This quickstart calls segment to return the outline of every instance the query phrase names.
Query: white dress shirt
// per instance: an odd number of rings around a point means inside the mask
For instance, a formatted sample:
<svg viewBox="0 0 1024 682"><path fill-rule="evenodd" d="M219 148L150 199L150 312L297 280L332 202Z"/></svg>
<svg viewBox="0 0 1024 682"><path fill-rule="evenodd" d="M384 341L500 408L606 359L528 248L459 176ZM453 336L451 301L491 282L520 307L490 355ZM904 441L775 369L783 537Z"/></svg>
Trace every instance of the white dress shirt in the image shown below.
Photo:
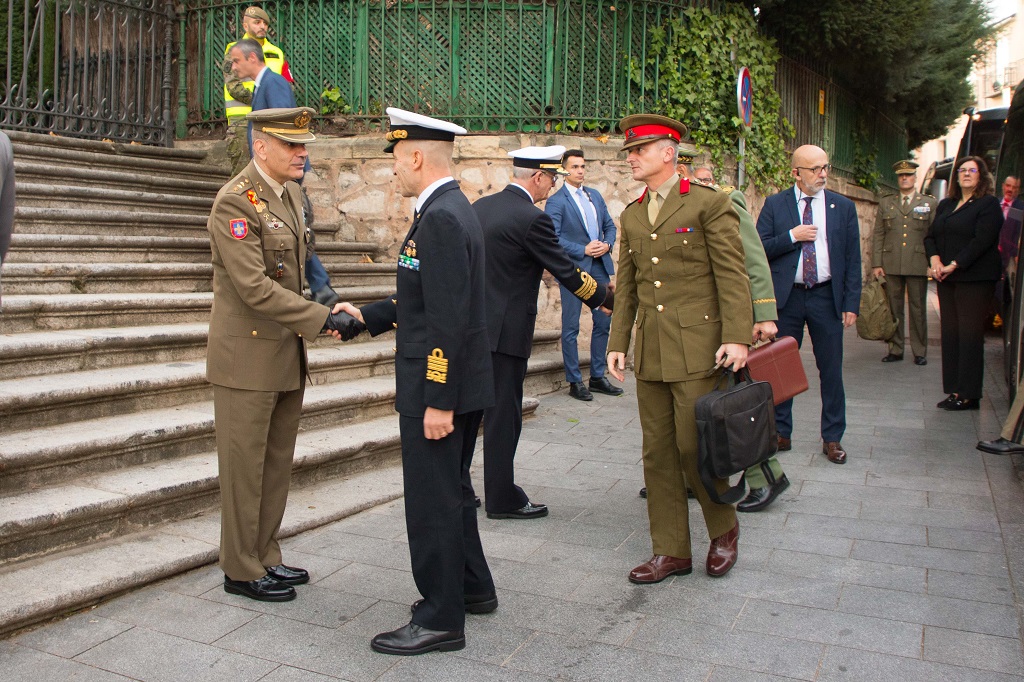
<svg viewBox="0 0 1024 682"><path fill-rule="evenodd" d="M432 183L419 194L415 206L415 212L418 214L426 201L439 187L455 179L451 176L447 176Z"/></svg>
<svg viewBox="0 0 1024 682"><path fill-rule="evenodd" d="M817 281L821 283L831 279L831 274L827 234L825 196L824 189L814 195L806 195L795 185L794 190L798 217L802 220L805 204L803 197L811 196L812 222L818 229L815 241L815 255L817 267ZM803 284L803 259L801 255L798 262L794 283ZM792 240L802 246L803 242L796 242L790 231L790 236Z"/></svg>

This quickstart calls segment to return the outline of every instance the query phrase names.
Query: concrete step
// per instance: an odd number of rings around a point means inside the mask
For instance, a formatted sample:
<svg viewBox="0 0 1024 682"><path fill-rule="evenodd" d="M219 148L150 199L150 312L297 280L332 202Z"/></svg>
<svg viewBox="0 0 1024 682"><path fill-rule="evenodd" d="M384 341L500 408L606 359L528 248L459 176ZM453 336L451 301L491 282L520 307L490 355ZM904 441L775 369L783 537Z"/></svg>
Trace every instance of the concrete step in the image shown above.
<svg viewBox="0 0 1024 682"><path fill-rule="evenodd" d="M53 134L45 134L8 130L4 132L14 144L24 143L34 149L47 148L77 150L108 154L119 154L131 157L147 157L199 164L206 159L206 152L202 150L155 146L107 141L87 140Z"/></svg>
<svg viewBox="0 0 1024 682"><path fill-rule="evenodd" d="M4 266L17 263L196 263L209 264L211 258L208 234L190 237L104 235L55 233L51 234L16 232L12 237L11 247ZM377 244L366 242L338 242L321 239L316 248L322 260L329 265L344 263L354 264L367 257L376 258L380 250ZM390 266L393 276L396 267L393 261ZM340 230L340 225L334 225L333 230Z"/></svg>
<svg viewBox="0 0 1024 682"><path fill-rule="evenodd" d="M200 293L132 294L128 293L114 294L4 295L3 300L3 313L0 317L0 335L34 331L78 329L188 323L208 321L213 294L207 292ZM359 305L384 298L394 292L393 286L364 286L360 287L335 287L343 299Z"/></svg>
<svg viewBox="0 0 1024 682"><path fill-rule="evenodd" d="M87 234L142 236L202 237L207 235L207 215L177 213L168 208L165 212L92 208L88 209L21 206L15 206L15 232L53 234Z"/></svg>
<svg viewBox="0 0 1024 682"><path fill-rule="evenodd" d="M57 294L111 294L144 291L151 293L188 293L212 291L212 265L199 263L11 263L4 265L3 280L3 289L6 294L52 295Z"/></svg>
<svg viewBox="0 0 1024 682"><path fill-rule="evenodd" d="M212 399L212 388L206 379L206 362L202 359L191 362L178 361L23 377L0 381L0 434L9 434L19 430L71 423L147 410L201 402ZM393 371L394 355L392 340L311 348L308 353L310 374L315 385L385 375Z"/></svg>
<svg viewBox="0 0 1024 682"><path fill-rule="evenodd" d="M396 281L396 266L394 262L375 263L371 262L344 262L338 263L325 261L325 266L331 278L332 284L344 286L389 285L393 287ZM320 254L323 262L329 251Z"/></svg>
<svg viewBox="0 0 1024 682"><path fill-rule="evenodd" d="M154 173L166 176L200 180L219 179L221 186L228 181L230 175L218 166L204 164L205 157L183 156L179 153L166 154L154 151L161 148L128 145L113 143L106 148L93 145L83 145L79 140L63 141L24 141L12 139L14 157L23 163L34 164L39 167L38 174L50 173L52 178L61 178L60 169L69 166L129 172Z"/></svg>
<svg viewBox="0 0 1024 682"><path fill-rule="evenodd" d="M21 160L16 153L14 161L15 175L19 182L50 183L56 181L67 183L70 179L83 186L177 192L192 192L199 196L214 196L229 178L223 175L209 176L204 174L197 177L177 177L165 175L157 171L143 172L124 170L114 170L84 166L61 166L58 172L34 160Z"/></svg>
<svg viewBox="0 0 1024 682"><path fill-rule="evenodd" d="M152 526L191 517L214 509L218 503L217 454L211 450L170 460L141 465L79 478L67 483L0 498L0 567L58 551L142 530ZM333 423L322 428L299 432L292 472L293 485L300 486L361 471L398 459L400 448L398 417L393 414L349 424ZM529 417L538 405L536 400L524 399L524 411Z"/></svg>
<svg viewBox="0 0 1024 682"><path fill-rule="evenodd" d="M157 192L149 192L133 188L72 185L67 184L17 181L16 186L16 205L23 207L41 207L60 208L72 206L76 209L125 210L137 210L141 207L187 214L209 216L215 196L213 192L196 193L185 190Z"/></svg>
<svg viewBox="0 0 1024 682"><path fill-rule="evenodd" d="M110 597L218 561L220 510L213 509L199 516L162 525L113 539L88 543L76 548L0 568L0 589L7 595L0 603L0 636L51 618L83 609ZM287 538L402 497L402 473L398 463L382 462L378 467L351 475L292 489L279 537Z"/></svg>

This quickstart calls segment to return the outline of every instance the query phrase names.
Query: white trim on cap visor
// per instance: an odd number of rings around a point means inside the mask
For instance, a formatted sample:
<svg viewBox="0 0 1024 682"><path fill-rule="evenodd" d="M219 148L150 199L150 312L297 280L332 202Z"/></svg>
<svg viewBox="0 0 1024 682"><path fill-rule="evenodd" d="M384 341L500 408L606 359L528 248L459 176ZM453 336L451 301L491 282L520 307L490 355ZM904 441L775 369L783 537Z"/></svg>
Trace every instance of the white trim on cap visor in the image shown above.
<svg viewBox="0 0 1024 682"><path fill-rule="evenodd" d="M508 152L508 156L514 159L525 159L549 161L560 163L566 151L566 146L558 145L544 147L532 146L525 147L514 151Z"/></svg>

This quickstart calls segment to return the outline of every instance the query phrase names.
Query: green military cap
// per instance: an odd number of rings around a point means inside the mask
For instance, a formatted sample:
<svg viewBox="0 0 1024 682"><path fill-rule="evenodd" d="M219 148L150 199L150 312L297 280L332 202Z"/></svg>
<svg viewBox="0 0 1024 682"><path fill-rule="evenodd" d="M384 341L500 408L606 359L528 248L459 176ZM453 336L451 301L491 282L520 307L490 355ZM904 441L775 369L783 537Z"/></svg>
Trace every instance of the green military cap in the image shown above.
<svg viewBox="0 0 1024 682"><path fill-rule="evenodd" d="M317 138L310 132L309 125L315 112L312 108L306 107L266 109L251 112L246 115L246 119L251 122L254 131L262 132L286 142L304 144L315 142Z"/></svg>
<svg viewBox="0 0 1024 682"><path fill-rule="evenodd" d="M678 149L677 159L677 163L692 164L695 159L701 152L692 144L685 142L681 142Z"/></svg>
<svg viewBox="0 0 1024 682"><path fill-rule="evenodd" d="M249 6L244 12L242 16L261 19L269 25L271 21L269 14L259 6Z"/></svg>
<svg viewBox="0 0 1024 682"><path fill-rule="evenodd" d="M622 148L624 150L653 141L663 139L670 139L677 143L687 134L687 128L683 123L667 117L654 114L638 114L624 117L619 123L618 128L625 136L625 141Z"/></svg>
<svg viewBox="0 0 1024 682"><path fill-rule="evenodd" d="M906 174L915 174L919 164L911 160L901 160L892 165L893 169L897 175Z"/></svg>

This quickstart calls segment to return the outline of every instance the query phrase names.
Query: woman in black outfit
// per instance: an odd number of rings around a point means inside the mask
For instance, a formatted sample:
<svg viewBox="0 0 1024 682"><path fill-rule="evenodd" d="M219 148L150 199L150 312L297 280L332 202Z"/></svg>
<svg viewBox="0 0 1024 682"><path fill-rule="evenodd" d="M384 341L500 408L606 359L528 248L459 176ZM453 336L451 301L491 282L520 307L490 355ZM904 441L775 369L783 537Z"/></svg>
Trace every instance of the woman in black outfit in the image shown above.
<svg viewBox="0 0 1024 682"><path fill-rule="evenodd" d="M947 198L938 203L935 216L924 243L930 262L929 274L936 280L941 321L943 391L950 395L936 407L957 411L978 409L982 392L984 361L984 326L990 310L996 284L1001 275L998 239L1003 217L999 202L993 195L994 181L984 161L975 155L957 161Z"/></svg>

